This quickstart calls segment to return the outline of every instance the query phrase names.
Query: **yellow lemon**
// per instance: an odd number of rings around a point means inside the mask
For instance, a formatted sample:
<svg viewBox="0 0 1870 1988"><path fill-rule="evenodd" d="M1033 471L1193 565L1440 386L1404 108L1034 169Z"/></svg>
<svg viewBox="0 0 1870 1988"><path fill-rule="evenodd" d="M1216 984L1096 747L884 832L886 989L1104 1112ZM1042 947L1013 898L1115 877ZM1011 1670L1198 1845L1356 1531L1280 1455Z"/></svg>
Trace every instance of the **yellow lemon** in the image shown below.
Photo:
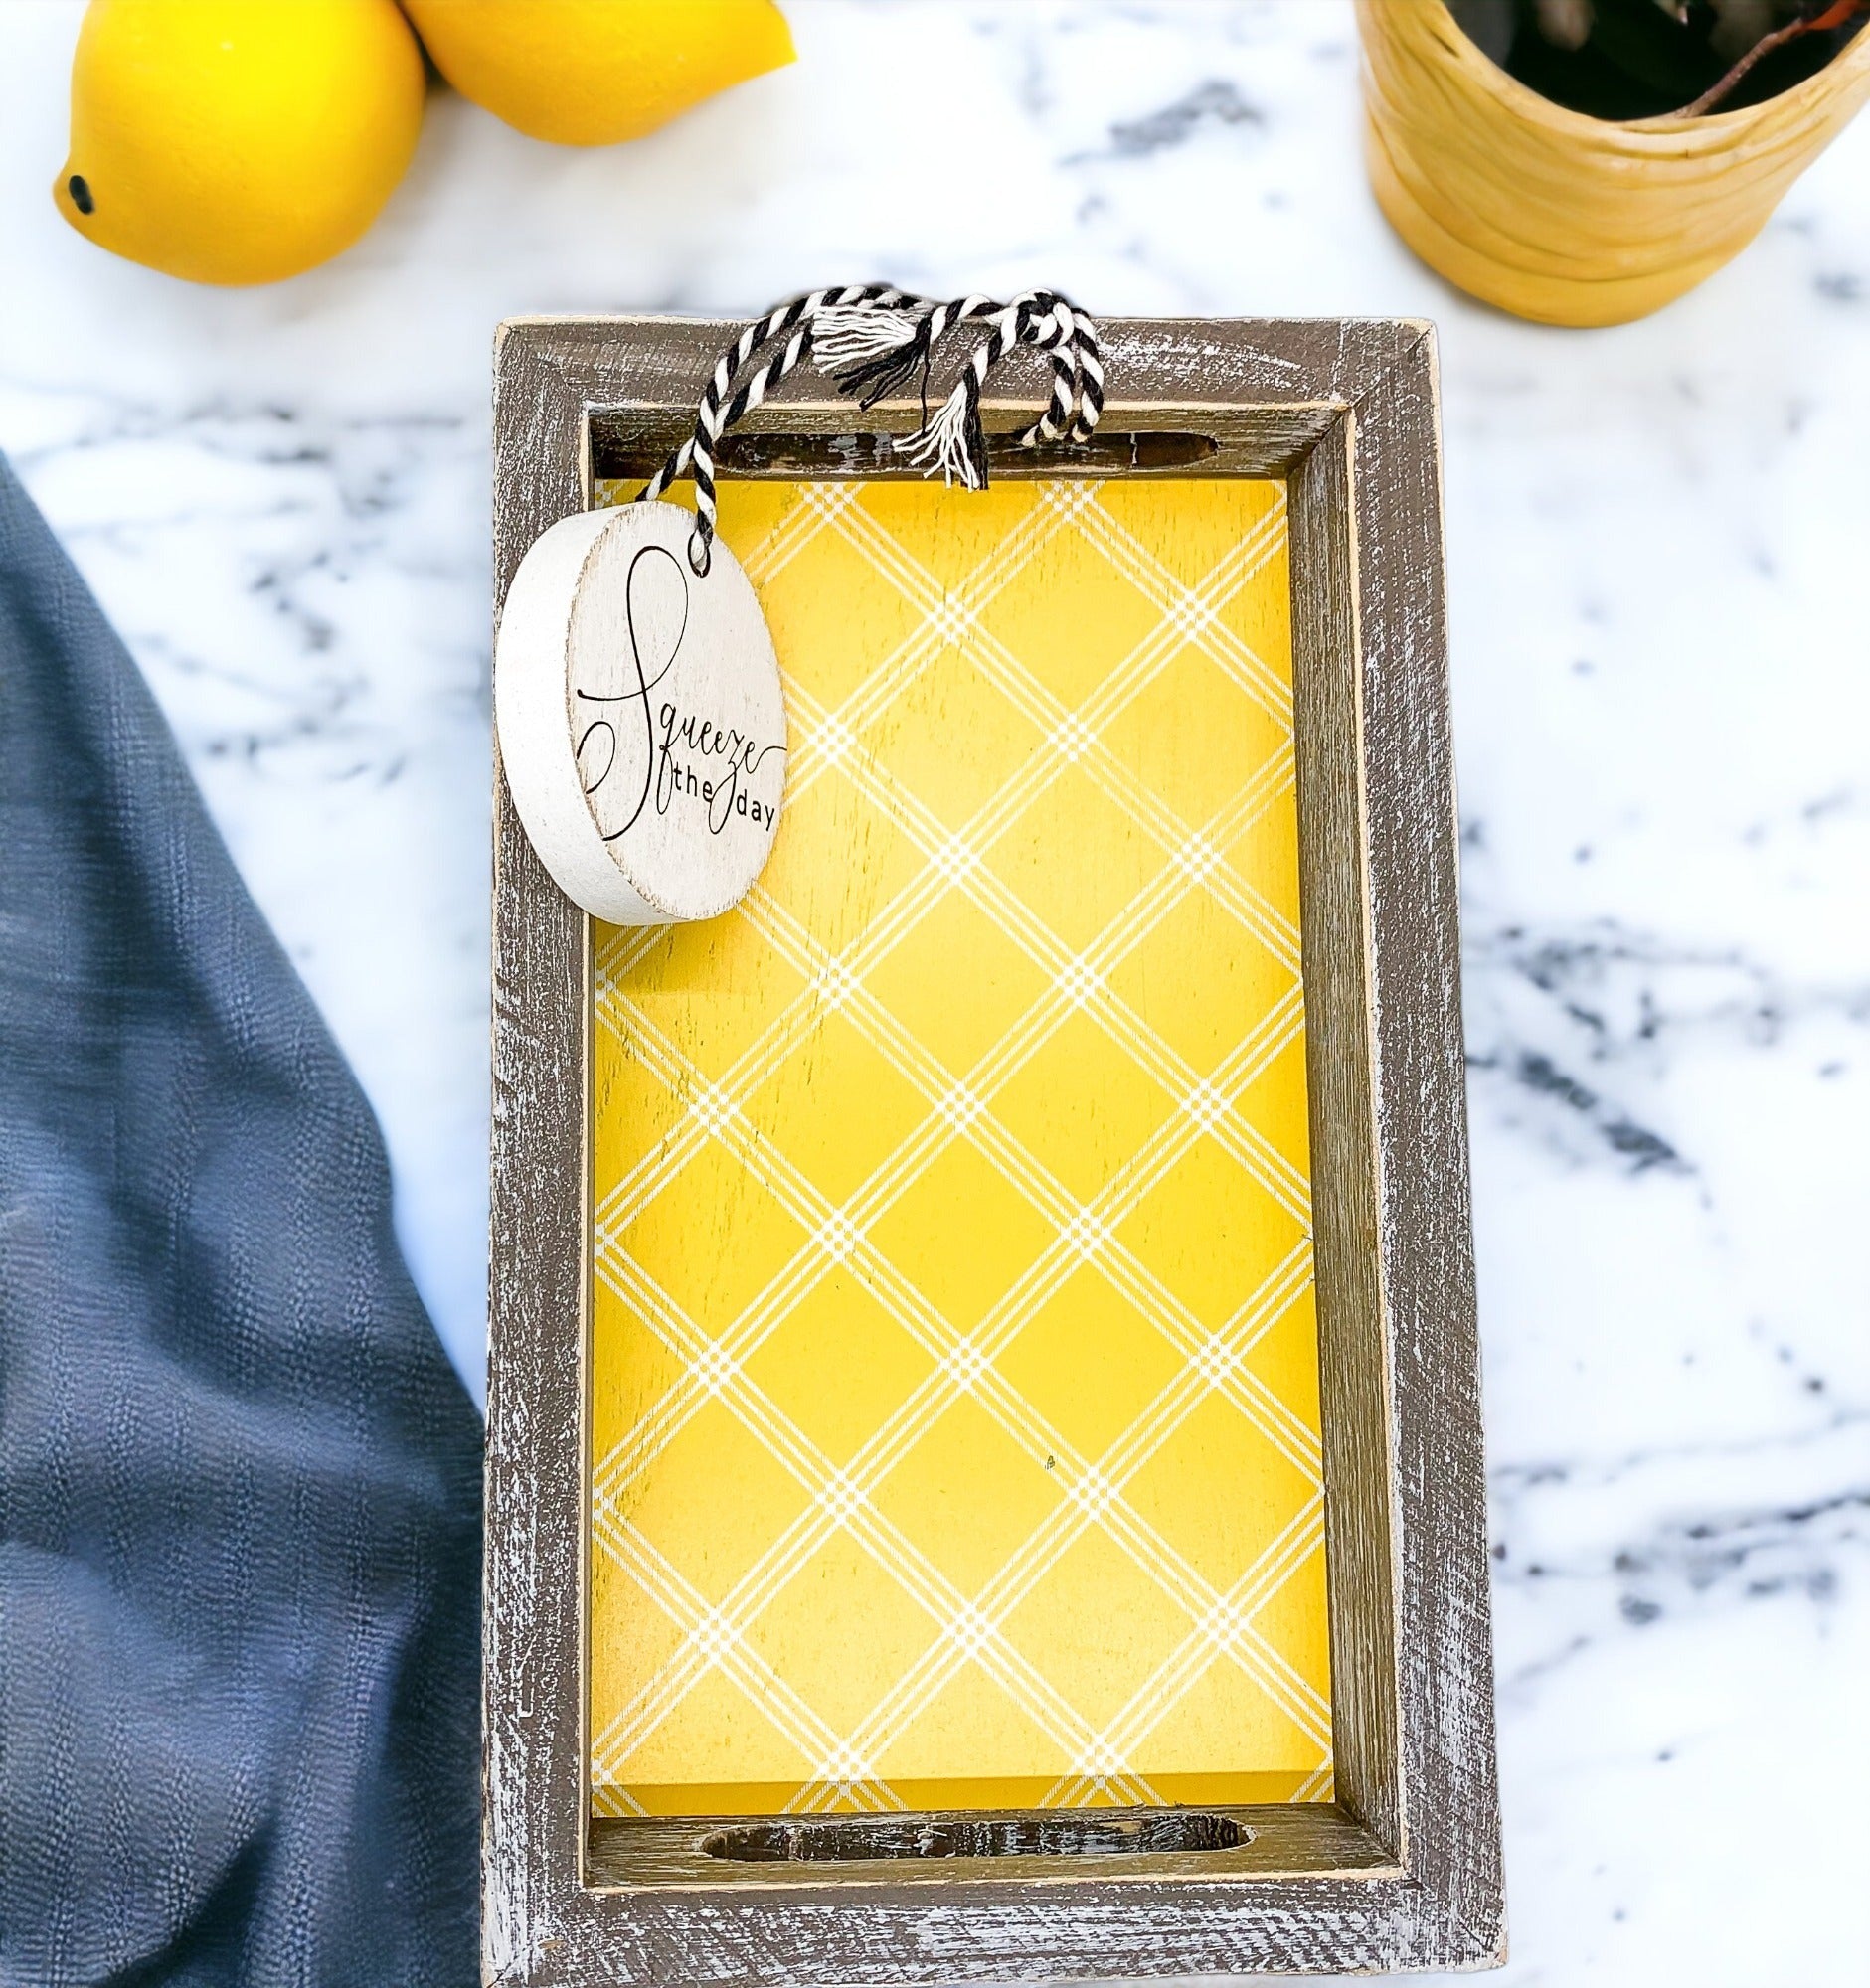
<svg viewBox="0 0 1870 1988"><path fill-rule="evenodd" d="M79 232L115 253L175 275L211 284L258 284L298 273L337 254L365 233L408 166L420 131L426 83L419 44L393 0L91 0L81 30L73 71L71 150L54 190L59 209Z"/></svg>
<svg viewBox="0 0 1870 1988"><path fill-rule="evenodd" d="M403 0L434 64L455 89L527 135L562 144L602 146L652 131L711 94L792 61L794 51L787 25L772 0Z"/></svg>

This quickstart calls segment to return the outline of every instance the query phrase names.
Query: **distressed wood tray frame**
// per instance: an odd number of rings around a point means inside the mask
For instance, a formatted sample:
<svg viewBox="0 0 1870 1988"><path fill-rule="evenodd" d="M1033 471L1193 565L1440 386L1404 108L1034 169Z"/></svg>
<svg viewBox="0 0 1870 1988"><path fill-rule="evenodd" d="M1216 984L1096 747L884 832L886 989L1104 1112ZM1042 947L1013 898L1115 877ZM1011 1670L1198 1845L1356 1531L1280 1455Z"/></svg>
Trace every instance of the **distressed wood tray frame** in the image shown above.
<svg viewBox="0 0 1870 1988"><path fill-rule="evenodd" d="M1227 1810L1252 1832L1239 1849L1144 1855L738 1864L704 1854L698 1822L591 1820L587 1751L591 929L539 866L496 772L491 1292L486 1487L484 1963L489 1981L766 1984L929 1982L1487 1966L1504 1948L1458 972L1456 836L1448 725L1434 335L1418 321L1153 321L1106 323L1107 410L1092 456L995 450L996 474L1269 475L1288 480L1303 974L1307 1020L1336 1800ZM567 318L508 322L496 347L495 603L534 537L590 502L593 476L640 474L686 429L698 384L738 325L705 320ZM798 378L722 451L727 474L900 474L877 437L915 424L908 403L857 415L813 378ZM1037 358L985 411L1001 433L1038 403L1044 380Z"/></svg>

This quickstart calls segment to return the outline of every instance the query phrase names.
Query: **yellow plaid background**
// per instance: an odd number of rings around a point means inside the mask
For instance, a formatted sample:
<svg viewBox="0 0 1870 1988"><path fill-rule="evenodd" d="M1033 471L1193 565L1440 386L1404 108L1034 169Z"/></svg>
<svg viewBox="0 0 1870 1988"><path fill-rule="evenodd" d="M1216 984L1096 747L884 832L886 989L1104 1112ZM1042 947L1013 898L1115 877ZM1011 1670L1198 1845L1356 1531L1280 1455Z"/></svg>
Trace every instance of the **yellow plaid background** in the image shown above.
<svg viewBox="0 0 1870 1988"><path fill-rule="evenodd" d="M741 909L706 926L598 933L595 1057L592 1774L598 1813L683 1813L1328 1798L1330 1718L1299 955L1284 491L1277 483L1221 480L1005 482L980 495L918 482L724 483L720 525L762 597L784 671L792 734L784 807L772 863Z"/></svg>

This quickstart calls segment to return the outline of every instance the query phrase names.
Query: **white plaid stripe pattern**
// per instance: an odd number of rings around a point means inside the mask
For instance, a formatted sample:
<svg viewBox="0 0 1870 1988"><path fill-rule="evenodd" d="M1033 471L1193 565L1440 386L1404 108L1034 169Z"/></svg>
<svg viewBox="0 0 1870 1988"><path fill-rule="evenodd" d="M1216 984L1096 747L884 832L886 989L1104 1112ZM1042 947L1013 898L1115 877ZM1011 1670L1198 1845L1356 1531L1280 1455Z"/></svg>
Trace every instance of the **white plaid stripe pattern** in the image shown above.
<svg viewBox="0 0 1870 1988"><path fill-rule="evenodd" d="M630 996L628 969L660 941L657 932L612 933L598 958L596 1018L685 1108L675 1130L603 1192L593 1222L596 1275L681 1361L681 1375L595 1467L593 1537L684 1634L679 1650L593 1739L597 1805L626 1809L629 1758L704 1675L725 1675L811 1763L792 1806L901 1806L875 1763L963 1665L977 1664L1075 1763L1048 1801L1156 1799L1132 1763L1155 1727L1215 1661L1238 1665L1319 1747L1308 1793L1329 1791L1329 1706L1255 1627L1255 1616L1323 1541L1317 1435L1246 1366L1246 1357L1311 1283L1307 1180L1236 1107L1241 1093L1302 1030L1297 931L1226 858L1293 779L1288 738L1210 821L1185 822L1109 748L1107 728L1191 642L1281 727L1289 726L1290 688L1227 626L1220 609L1283 543L1282 503L1194 587L1169 575L1100 502L1097 484L1052 484L960 587L945 589L868 515L855 484L813 485L744 564L760 586L822 531L838 534L894 584L918 614L913 631L833 710L788 681L796 728L786 803L836 771L916 850L923 867L835 955L763 887L738 912L803 983L728 1070L707 1079ZM836 1732L747 1644L747 1629L827 1538L848 1535L924 1609L938 1633L853 1731ZM718 1602L701 1596L634 1526L625 1494L706 1402L723 1406L809 1494L803 1509ZM1058 1504L977 1592L965 1594L873 1502L889 1473L961 1394L1055 1475ZM1312 1496L1251 1569L1222 1593L1134 1510L1125 1488L1209 1393L1221 1394L1312 1486ZM747 1361L822 1278L842 1266L934 1361L927 1378L840 1467L748 1378ZM1110 1539L1190 1625L1168 1657L1111 1718L1094 1725L1005 1636L1006 1619L1089 1528ZM1069 1277L1090 1260L1177 1349L1179 1370L1100 1456L1083 1455L1006 1381L994 1362ZM1053 1240L971 1331L960 1334L874 1243L872 1230L937 1158L957 1141L972 1149L1051 1226ZM1117 1235L1123 1221L1201 1139L1216 1142L1300 1228L1291 1253L1218 1330L1200 1319ZM727 1150L799 1225L800 1246L740 1314L709 1332L622 1245L631 1223L710 1144ZM995 1098L1072 1015L1087 1017L1158 1086L1173 1109L1089 1202L1079 1201L995 1115ZM837 1205L755 1124L748 1102L832 1012L841 1016L921 1097L926 1114ZM939 647L957 644L1035 731L1038 745L961 829L948 828L863 747L864 735ZM968 1072L949 1072L873 993L869 977L949 892L963 894L1041 971L1045 990ZM1253 1031L1204 1076L1115 992L1110 975L1189 893L1204 893L1284 971L1288 982ZM1060 531L1082 532L1158 611L1157 625L1077 709L1069 709L1001 644L981 618L996 593ZM1079 769L1160 855L1160 869L1086 944L1069 946L996 877L989 858L998 839L1069 766Z"/></svg>

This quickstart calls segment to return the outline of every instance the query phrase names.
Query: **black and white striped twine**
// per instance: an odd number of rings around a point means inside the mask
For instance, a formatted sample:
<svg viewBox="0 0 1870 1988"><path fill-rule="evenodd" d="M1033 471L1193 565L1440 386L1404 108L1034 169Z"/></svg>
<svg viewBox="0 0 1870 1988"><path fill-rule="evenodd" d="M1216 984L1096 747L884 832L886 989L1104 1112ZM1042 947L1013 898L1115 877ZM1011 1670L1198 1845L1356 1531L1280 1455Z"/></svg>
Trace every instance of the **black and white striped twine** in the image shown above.
<svg viewBox="0 0 1870 1988"><path fill-rule="evenodd" d="M792 298L753 323L722 353L698 405L693 430L650 479L636 501L656 499L685 472L694 475L698 520L689 545L689 562L699 576L708 573L718 512L713 458L719 438L802 364L810 363L865 408L918 380L925 396L925 424L892 445L926 473L978 490L987 484L986 444L980 418L981 395L994 368L1015 348L1027 344L1050 354L1052 389L1044 414L1015 438L1020 446L1089 441L1103 411L1104 378L1097 328L1090 317L1058 292L1034 289L1004 303L978 294L938 303L880 283L815 290ZM987 327L935 414L926 416L926 395L937 348L953 328L976 322ZM740 379L757 354L764 355L750 376Z"/></svg>

